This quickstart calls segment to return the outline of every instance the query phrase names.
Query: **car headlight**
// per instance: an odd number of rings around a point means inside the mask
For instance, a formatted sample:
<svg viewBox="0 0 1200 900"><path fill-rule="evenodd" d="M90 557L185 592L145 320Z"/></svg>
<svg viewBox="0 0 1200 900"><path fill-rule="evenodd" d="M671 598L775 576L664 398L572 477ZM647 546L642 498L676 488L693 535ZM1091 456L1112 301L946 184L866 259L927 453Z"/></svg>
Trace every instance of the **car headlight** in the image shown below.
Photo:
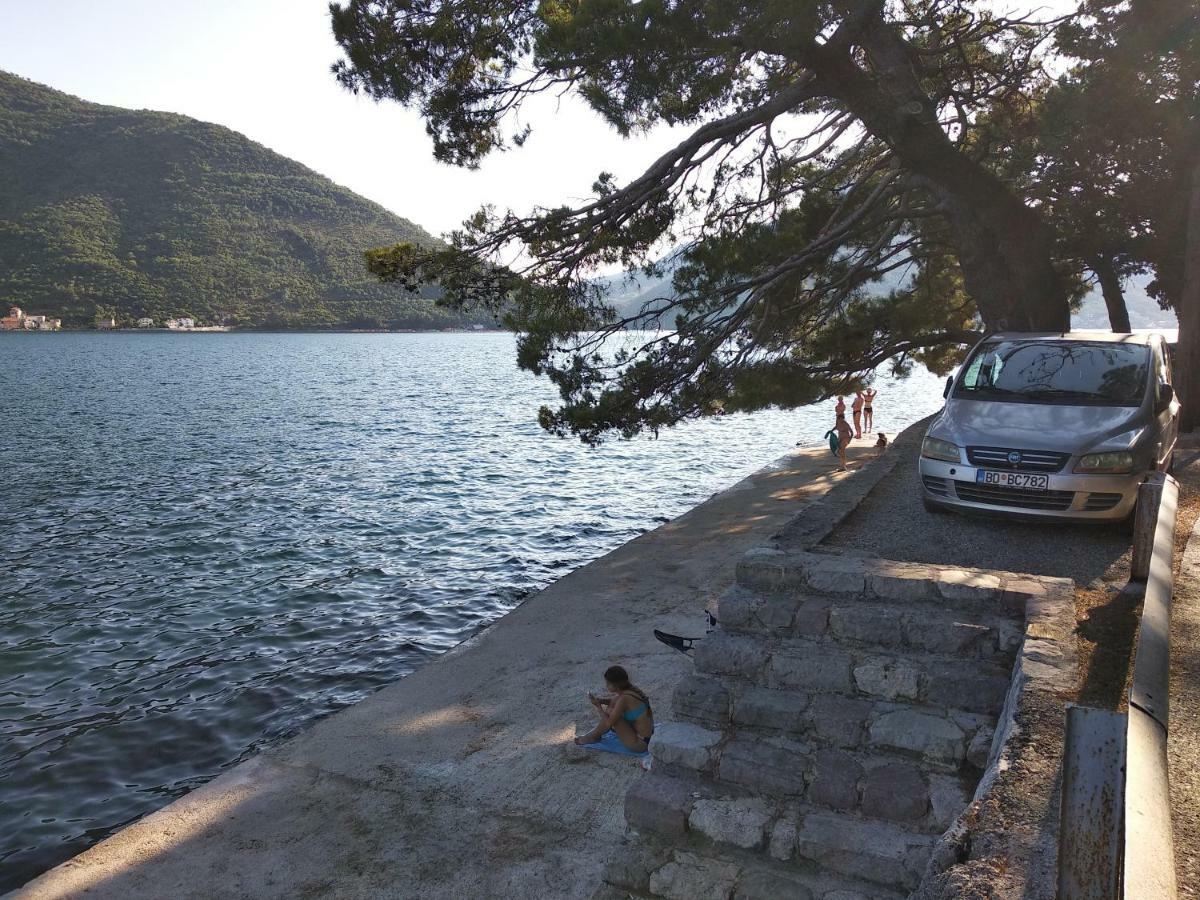
<svg viewBox="0 0 1200 900"><path fill-rule="evenodd" d="M951 462L961 462L959 448L953 443L932 437L926 436L922 442L921 456L928 458Z"/></svg>
<svg viewBox="0 0 1200 900"><path fill-rule="evenodd" d="M1111 473L1118 474L1131 472L1133 468L1133 453L1129 451L1120 451L1089 454L1082 456L1075 470L1079 473Z"/></svg>

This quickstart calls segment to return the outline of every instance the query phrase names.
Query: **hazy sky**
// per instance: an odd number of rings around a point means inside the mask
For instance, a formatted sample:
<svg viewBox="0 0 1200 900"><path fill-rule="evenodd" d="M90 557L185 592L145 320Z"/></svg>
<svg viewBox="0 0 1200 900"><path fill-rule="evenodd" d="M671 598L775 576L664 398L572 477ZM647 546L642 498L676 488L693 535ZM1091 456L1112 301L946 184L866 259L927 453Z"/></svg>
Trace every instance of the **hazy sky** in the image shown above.
<svg viewBox="0 0 1200 900"><path fill-rule="evenodd" d="M435 163L421 117L392 103L377 104L341 89L328 70L340 54L329 29L327 0L0 0L0 68L95 102L175 112L231 127L439 234L453 228L484 202L524 210L535 203L555 205L585 196L599 171L612 171L621 179L631 178L683 136L663 128L646 137L623 140L579 101L544 98L526 117L536 130L524 148L489 158L479 171L471 172ZM1037 0L1027 5L1062 9L1072 0Z"/></svg>
<svg viewBox="0 0 1200 900"><path fill-rule="evenodd" d="M554 204L585 196L600 170L631 178L677 140L666 128L651 137L623 140L579 101L546 99L529 117L535 133L523 149L491 158L475 173L435 163L421 117L393 103L378 104L341 89L328 70L340 53L330 31L326 0L0 0L0 68L95 102L175 112L228 126L439 234L453 228L484 202L524 209L536 202Z"/></svg>

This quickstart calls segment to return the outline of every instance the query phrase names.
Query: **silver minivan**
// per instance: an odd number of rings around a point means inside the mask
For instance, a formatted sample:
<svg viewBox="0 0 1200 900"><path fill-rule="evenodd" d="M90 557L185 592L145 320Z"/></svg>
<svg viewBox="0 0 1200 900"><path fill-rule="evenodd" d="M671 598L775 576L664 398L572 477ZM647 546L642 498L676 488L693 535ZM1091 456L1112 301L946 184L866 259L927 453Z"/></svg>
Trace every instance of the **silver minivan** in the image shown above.
<svg viewBox="0 0 1200 900"><path fill-rule="evenodd" d="M1172 389L1170 349L1161 333L1074 332L1052 334L1000 333L987 336L975 346L958 373L947 381L945 406L929 426L922 445L919 467L925 507L1080 521L1124 520L1133 511L1139 486L1150 471L1170 469L1176 442L1180 405Z"/></svg>

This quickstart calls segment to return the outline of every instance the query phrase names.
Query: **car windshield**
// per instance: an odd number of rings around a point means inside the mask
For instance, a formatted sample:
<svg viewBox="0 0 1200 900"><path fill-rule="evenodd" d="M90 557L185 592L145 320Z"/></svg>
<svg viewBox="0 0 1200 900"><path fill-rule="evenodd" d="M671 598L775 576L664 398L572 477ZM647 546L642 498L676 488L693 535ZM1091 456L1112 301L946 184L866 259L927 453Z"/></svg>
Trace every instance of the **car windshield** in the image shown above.
<svg viewBox="0 0 1200 900"><path fill-rule="evenodd" d="M1137 406L1142 402L1149 370L1150 350L1146 345L1109 342L999 340L982 344L969 360L954 392L954 397L1005 401L1076 405Z"/></svg>

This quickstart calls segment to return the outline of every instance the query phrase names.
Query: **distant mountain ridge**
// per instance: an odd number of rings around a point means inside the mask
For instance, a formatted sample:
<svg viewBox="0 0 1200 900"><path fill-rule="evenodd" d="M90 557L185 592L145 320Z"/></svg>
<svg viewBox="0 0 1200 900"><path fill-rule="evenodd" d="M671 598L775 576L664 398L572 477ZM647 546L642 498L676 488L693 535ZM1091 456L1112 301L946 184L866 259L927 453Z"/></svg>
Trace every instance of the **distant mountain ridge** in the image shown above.
<svg viewBox="0 0 1200 900"><path fill-rule="evenodd" d="M491 323L485 316L468 317L434 305L431 290L420 298L381 284L366 272L362 255L367 248L407 241L429 246L437 241L423 229L230 129L170 113L130 110L91 103L0 71L0 304L62 317L66 325L88 325L98 313L113 313L120 321L188 315L201 322L256 327L301 327L422 328Z"/></svg>
<svg viewBox="0 0 1200 900"><path fill-rule="evenodd" d="M648 276L638 270L632 270L596 279L597 283L607 290L605 301L614 308L620 317L636 317L648 301L673 297L675 293L672 282L676 262L658 260L665 270L662 276ZM1177 317L1173 311L1164 309L1147 293L1146 286L1152 278L1147 275L1130 277L1122 286L1132 328L1178 328ZM1099 288L1095 286L1084 298L1079 308L1072 315L1072 327L1079 329L1108 329L1110 325L1106 306ZM869 292L881 295L902 286L904 279L894 272L867 288ZM674 313L668 317L673 321Z"/></svg>
<svg viewBox="0 0 1200 900"><path fill-rule="evenodd" d="M1164 328L1173 329L1178 327L1177 317L1172 310L1164 310L1145 290L1152 276L1144 275L1131 277L1123 284L1123 292L1131 326L1135 328ZM1072 326L1079 329L1109 329L1110 325L1106 306L1099 288L1094 288L1085 298L1079 310L1072 314Z"/></svg>

